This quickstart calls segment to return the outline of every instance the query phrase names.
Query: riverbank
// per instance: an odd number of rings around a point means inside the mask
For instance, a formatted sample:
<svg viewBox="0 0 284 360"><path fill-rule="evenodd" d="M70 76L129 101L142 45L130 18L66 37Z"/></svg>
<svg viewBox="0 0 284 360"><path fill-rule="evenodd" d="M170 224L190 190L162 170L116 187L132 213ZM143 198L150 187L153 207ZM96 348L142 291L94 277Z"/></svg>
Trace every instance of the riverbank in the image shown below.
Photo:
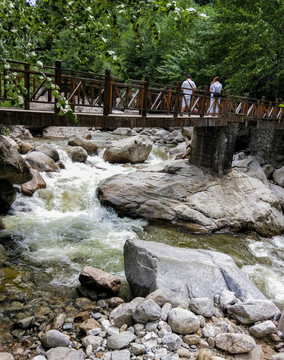
<svg viewBox="0 0 284 360"><path fill-rule="evenodd" d="M182 360L191 359L219 360L223 359L232 360L256 359L261 360L282 360L284 352L283 335L284 318L279 318L280 314L273 307L273 303L269 302L261 309L256 301L255 306L259 307L256 314L257 318L248 320L249 325L241 324L240 321L228 316L227 311L234 309L234 302L239 303L232 292L224 292L216 299L215 304L210 303L209 299L195 299L190 304L188 309L171 304L165 297L162 292L158 290L144 298L134 298L131 302L126 303L118 297L93 301L85 297L77 297L72 306L66 307L62 313L47 307L41 308L41 312L20 320L15 325L16 330L22 333L23 339L21 343L12 342L7 346L0 346L0 358L7 360L47 360L59 359L66 360L94 360L99 358L103 360L156 359ZM262 324L254 325L256 320ZM263 321L272 317L275 319ZM247 319L252 315L247 314Z"/></svg>

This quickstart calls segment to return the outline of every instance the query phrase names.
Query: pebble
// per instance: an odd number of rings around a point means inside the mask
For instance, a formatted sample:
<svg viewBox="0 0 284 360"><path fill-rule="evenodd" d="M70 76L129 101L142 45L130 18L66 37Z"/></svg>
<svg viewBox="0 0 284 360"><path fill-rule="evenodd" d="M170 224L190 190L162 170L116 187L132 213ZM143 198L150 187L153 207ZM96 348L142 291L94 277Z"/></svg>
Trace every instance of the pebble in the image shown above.
<svg viewBox="0 0 284 360"><path fill-rule="evenodd" d="M199 305L196 300L190 310L173 305L168 302L159 305L153 301L154 296L147 299L139 298L133 299L130 307L117 297L110 307L107 299L91 303L96 310L94 313L85 311L79 308L78 303L84 307L89 304L87 300L76 299L77 315L70 306L70 313L63 314L59 310L50 325L46 323L43 331L38 331L36 327L32 330L28 330L30 334L21 344L29 349L22 349L21 356L28 351L30 360L47 360L46 352L52 350L51 354L56 358L57 351L55 347L63 346L66 350L60 350L65 357L68 349L72 349L72 359L80 360L84 357L88 360L100 359L105 360L192 360L199 359L199 355L206 350L213 352L216 359L230 358L231 354L246 354L255 347L255 340L249 333L249 329L255 325L237 325L236 321L229 318L219 318L215 315L211 317L206 317L193 313L193 309L200 313L200 306L209 304L203 298ZM275 356L277 351L281 352L284 345L283 340L283 334L278 331L269 335L274 341ZM129 324L116 325L112 315L115 310L114 303L118 306L127 305L120 309L119 316L127 320ZM0 351L0 360L21 360L15 352L11 354ZM265 332L273 327L271 322L265 320ZM144 322L147 319L156 318L158 313L159 317L155 320L150 320L145 323L135 322L135 318ZM61 331L52 328L51 324L55 324ZM21 329L18 336L24 336ZM260 327L261 321L254 324ZM158 297L161 301L161 293ZM276 327L278 322L274 320ZM130 316L135 313L131 320ZM42 345L38 346L41 340ZM226 301L222 301L223 306ZM230 345L234 341L234 346Z"/></svg>

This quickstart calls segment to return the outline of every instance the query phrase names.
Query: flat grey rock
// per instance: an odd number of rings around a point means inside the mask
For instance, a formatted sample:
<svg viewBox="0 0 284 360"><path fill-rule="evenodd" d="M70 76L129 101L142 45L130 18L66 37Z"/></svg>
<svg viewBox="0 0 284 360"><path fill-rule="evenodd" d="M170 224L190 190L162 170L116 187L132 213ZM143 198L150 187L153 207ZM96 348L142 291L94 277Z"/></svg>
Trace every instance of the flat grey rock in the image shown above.
<svg viewBox="0 0 284 360"><path fill-rule="evenodd" d="M178 248L163 244L149 241L135 240L127 240L124 247L124 255L125 273L132 292L132 296L146 296L150 293L158 289L162 290L166 297L174 303L183 304L188 306L190 298L208 298L214 300L214 296L221 293L224 290L229 290L233 292L235 296L243 301L254 299L267 299L262 293L242 271L238 267L231 257L219 252L203 250Z"/></svg>

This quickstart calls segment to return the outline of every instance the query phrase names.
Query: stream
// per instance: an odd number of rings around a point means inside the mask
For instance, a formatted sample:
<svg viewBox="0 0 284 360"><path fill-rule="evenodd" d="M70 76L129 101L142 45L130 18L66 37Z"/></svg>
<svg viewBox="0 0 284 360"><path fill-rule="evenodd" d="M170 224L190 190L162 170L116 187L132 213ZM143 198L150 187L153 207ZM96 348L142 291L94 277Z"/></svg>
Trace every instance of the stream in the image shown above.
<svg viewBox="0 0 284 360"><path fill-rule="evenodd" d="M18 194L9 214L3 218L6 229L0 233L0 242L6 250L5 257L1 258L0 277L1 281L0 304L0 329L4 332L9 330L13 321L21 317L24 318L46 306L52 309L70 307L76 295L76 288L79 284L78 277L84 266L92 266L117 275L123 280L120 296L130 300L130 292L124 275L123 248L126 239L140 239L160 242L175 246L189 248L200 248L221 251L231 256L242 269L267 297L273 300L280 308L284 310L284 236L278 236L268 239L251 236L229 234L193 235L171 226L151 225L142 219L119 218L113 210L101 206L96 194L98 185L113 174L127 174L142 166L156 163L167 158L166 148L158 145L154 147L145 165L122 165L105 163L102 158L103 150L100 150L98 155L88 157L90 164L73 163L66 153L67 140L45 140L34 138L34 144L48 142L56 148L65 167L58 173L41 173L47 184L46 189L39 190L31 198ZM105 146L109 133L98 133L92 137L98 145Z"/></svg>

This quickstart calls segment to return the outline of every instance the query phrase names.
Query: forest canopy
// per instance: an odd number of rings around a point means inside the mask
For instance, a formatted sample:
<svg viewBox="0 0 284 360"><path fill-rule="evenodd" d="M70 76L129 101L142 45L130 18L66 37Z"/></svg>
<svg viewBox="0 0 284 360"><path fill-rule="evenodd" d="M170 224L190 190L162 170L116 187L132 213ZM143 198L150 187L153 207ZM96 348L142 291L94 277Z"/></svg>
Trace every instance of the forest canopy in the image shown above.
<svg viewBox="0 0 284 360"><path fill-rule="evenodd" d="M172 84L183 79L190 71L199 89L209 85L213 77L220 75L224 88L242 96L245 92L257 97L265 96L273 101L277 97L284 98L284 44L282 34L282 21L284 14L284 2L280 0L179 0L175 1L153 0L111 0L90 1L86 0L1 0L0 5L0 55L2 64L7 59L26 61L34 65L38 60L47 65L54 65L56 59L61 59L63 68L86 70L103 73L106 68L111 69L112 74L124 78L142 79L149 74L151 81Z"/></svg>

